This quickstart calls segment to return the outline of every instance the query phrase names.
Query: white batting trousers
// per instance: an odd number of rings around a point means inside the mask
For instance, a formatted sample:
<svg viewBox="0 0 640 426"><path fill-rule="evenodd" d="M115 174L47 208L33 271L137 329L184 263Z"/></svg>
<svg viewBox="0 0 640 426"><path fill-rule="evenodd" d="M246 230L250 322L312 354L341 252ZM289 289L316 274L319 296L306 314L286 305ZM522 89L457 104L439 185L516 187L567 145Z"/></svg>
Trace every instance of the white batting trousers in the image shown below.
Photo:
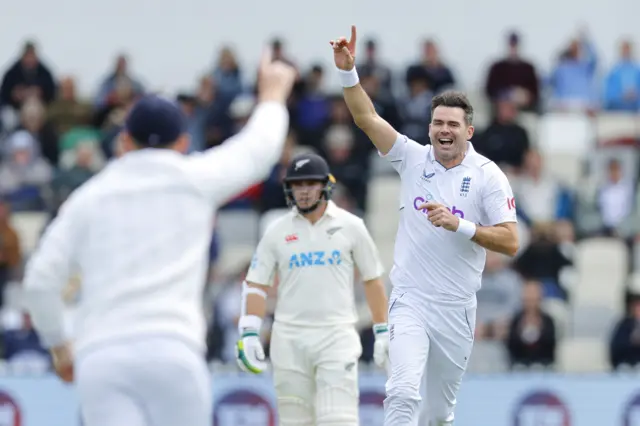
<svg viewBox="0 0 640 426"><path fill-rule="evenodd" d="M475 303L469 307L430 302L410 293L393 290L389 304L390 350L390 375L386 385L385 414L384 426L418 426L420 421L420 426L447 426L453 424L456 396L472 350L476 310ZM421 386L423 379L426 385L422 392L426 397L424 408L421 393Z"/></svg>
<svg viewBox="0 0 640 426"><path fill-rule="evenodd" d="M359 416L358 361L362 351L360 338L353 325L342 325L327 327L300 327L282 324L275 321L271 341L271 360L273 368L273 378L277 398L279 426L359 426Z"/></svg>
<svg viewBox="0 0 640 426"><path fill-rule="evenodd" d="M145 338L115 343L87 350L77 355L76 363L76 381L84 426L210 426L212 421L212 398L209 372L202 354L197 350L177 339L165 338Z"/></svg>

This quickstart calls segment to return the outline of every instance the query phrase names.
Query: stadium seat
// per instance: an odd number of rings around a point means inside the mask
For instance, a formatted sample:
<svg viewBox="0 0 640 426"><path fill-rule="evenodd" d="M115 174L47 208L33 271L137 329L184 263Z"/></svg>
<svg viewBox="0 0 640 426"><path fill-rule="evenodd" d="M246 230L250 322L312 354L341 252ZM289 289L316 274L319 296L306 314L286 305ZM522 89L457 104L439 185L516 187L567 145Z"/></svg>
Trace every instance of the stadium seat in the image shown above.
<svg viewBox="0 0 640 426"><path fill-rule="evenodd" d="M517 121L527 132L532 147L537 147L539 142L538 139L538 133L539 117L537 113L524 112L519 114Z"/></svg>
<svg viewBox="0 0 640 426"><path fill-rule="evenodd" d="M558 339L562 339L568 334L569 322L569 310L566 303L556 298L548 298L543 301L542 306L543 310L552 317L555 325L556 332L556 336Z"/></svg>
<svg viewBox="0 0 640 426"><path fill-rule="evenodd" d="M540 118L538 127L540 146L541 150L547 154L570 154L578 156L582 156L591 150L595 147L594 138L593 125L587 116L583 114L559 113L548 113Z"/></svg>
<svg viewBox="0 0 640 426"><path fill-rule="evenodd" d="M471 373L501 373L508 370L508 355L503 342L495 341L476 341L474 344L473 351L468 363L467 370Z"/></svg>
<svg viewBox="0 0 640 426"><path fill-rule="evenodd" d="M570 338L558 342L556 357L559 369L564 372L570 373L603 372L609 369L608 361L607 346L606 342L601 339L595 338Z"/></svg>
<svg viewBox="0 0 640 426"><path fill-rule="evenodd" d="M381 157L375 149L370 155L369 159L370 171L371 176L375 176L392 175L396 173L391 164L388 160Z"/></svg>
<svg viewBox="0 0 640 426"><path fill-rule="evenodd" d="M571 187L576 186L582 174L583 163L587 153L595 146L593 134L593 125L585 115L575 114L550 113L540 118L538 126L538 146L543 156L546 169Z"/></svg>
<svg viewBox="0 0 640 426"><path fill-rule="evenodd" d="M260 216L258 225L259 231L259 238L263 238L262 237L268 227L272 222L285 214L289 212L289 209L273 209L264 213Z"/></svg>
<svg viewBox="0 0 640 426"><path fill-rule="evenodd" d="M387 275L391 269L393 265L394 243L394 241L381 241L380 243L376 242L380 254L381 260L385 269Z"/></svg>
<svg viewBox="0 0 640 426"><path fill-rule="evenodd" d="M220 245L225 251L229 246L238 245L250 245L254 246L257 244L259 235L259 214L252 210L235 210L222 211L217 214L216 223L216 231L218 234Z"/></svg>
<svg viewBox="0 0 640 426"><path fill-rule="evenodd" d="M252 259L255 249L255 245L237 245L226 246L220 251L220 255L216 263L216 271L218 275L227 277L234 276L246 268Z"/></svg>
<svg viewBox="0 0 640 426"><path fill-rule="evenodd" d="M549 173L563 184L567 186L571 189L577 188L584 173L584 158L580 155L564 153L554 153L556 154L543 153L545 171Z"/></svg>
<svg viewBox="0 0 640 426"><path fill-rule="evenodd" d="M368 211L365 219L373 238L376 243L381 244L387 242L394 242L399 218L400 180L396 174L392 176L385 176L373 177L369 185L368 198Z"/></svg>
<svg viewBox="0 0 640 426"><path fill-rule="evenodd" d="M44 229L48 222L49 217L47 213L39 212L16 212L11 217L11 224L15 229L19 237L22 250L24 254L29 255L36 247Z"/></svg>
<svg viewBox="0 0 640 426"><path fill-rule="evenodd" d="M572 306L584 305L589 306L599 306L608 308L618 312L622 311L622 299L628 271L628 250L624 242L613 238L594 238L581 241L578 245L575 257L575 265L578 271L579 283L572 291Z"/></svg>
<svg viewBox="0 0 640 426"><path fill-rule="evenodd" d="M599 142L621 138L636 138L640 137L640 122L637 116L633 114L623 113L611 113L601 112L596 117L596 136Z"/></svg>
<svg viewBox="0 0 640 426"><path fill-rule="evenodd" d="M573 307L571 314L571 336L577 338L597 338L605 341L609 339L613 330L613 327L622 314L621 309L612 309L606 306L592 305L586 305L580 304Z"/></svg>

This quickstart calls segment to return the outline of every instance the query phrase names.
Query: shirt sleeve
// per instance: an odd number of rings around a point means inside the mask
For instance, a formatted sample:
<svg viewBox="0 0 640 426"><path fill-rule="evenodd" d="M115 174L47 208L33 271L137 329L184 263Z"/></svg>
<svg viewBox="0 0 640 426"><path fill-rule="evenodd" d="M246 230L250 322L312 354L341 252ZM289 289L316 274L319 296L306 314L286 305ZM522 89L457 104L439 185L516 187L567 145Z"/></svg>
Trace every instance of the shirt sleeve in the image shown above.
<svg viewBox="0 0 640 426"><path fill-rule="evenodd" d="M401 175L407 167L408 160L411 158L412 154L425 148L424 147L406 136L402 134L398 133L398 136L391 149L386 155L378 151L380 157L384 158L391 163L392 167ZM421 158L418 155L417 158Z"/></svg>
<svg viewBox="0 0 640 426"><path fill-rule="evenodd" d="M273 238L271 233L267 232L260 241L252 259L250 267L246 277L246 281L255 284L268 286L272 286L274 277L277 267L277 255Z"/></svg>
<svg viewBox="0 0 640 426"><path fill-rule="evenodd" d="M217 205L222 205L251 186L267 178L276 162L280 159L284 146L288 130L289 120L288 112L285 106L275 102L265 102L257 106L248 123L238 134L227 140L223 144L200 153L194 153L189 156L188 167L188 172L194 180L197 187Z"/></svg>
<svg viewBox="0 0 640 426"><path fill-rule="evenodd" d="M488 176L483 189L483 193L482 202L486 220L490 226L508 222L517 222L515 200L511 186L506 176L495 163L491 163L486 166L491 168L487 170Z"/></svg>
<svg viewBox="0 0 640 426"><path fill-rule="evenodd" d="M26 266L23 284L23 295L25 307L31 317L34 327L45 347L51 347L64 343L67 338L67 330L63 297L63 290L71 280L74 270L77 239L82 231L82 208L81 199L72 195L62 206L57 216L47 228L40 241L38 247L29 260Z"/></svg>
<svg viewBox="0 0 640 426"><path fill-rule="evenodd" d="M354 261L364 281L368 281L380 277L384 274L384 268L382 264L378 250L374 242L363 221L360 218L355 224L354 228L355 232L355 243L353 249L353 253Z"/></svg>

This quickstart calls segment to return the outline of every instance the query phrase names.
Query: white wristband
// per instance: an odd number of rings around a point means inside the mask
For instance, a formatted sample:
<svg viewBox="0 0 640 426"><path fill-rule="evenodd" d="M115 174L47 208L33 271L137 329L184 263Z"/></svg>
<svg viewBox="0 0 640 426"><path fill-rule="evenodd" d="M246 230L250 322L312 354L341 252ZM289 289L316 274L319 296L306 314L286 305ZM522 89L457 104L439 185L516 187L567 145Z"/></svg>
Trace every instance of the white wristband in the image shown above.
<svg viewBox="0 0 640 426"><path fill-rule="evenodd" d="M338 69L341 84L343 88L350 88L356 86L359 82L359 78L355 66L351 70L347 71L340 69Z"/></svg>
<svg viewBox="0 0 640 426"><path fill-rule="evenodd" d="M238 325L238 330L240 335L242 335L244 329L254 329L259 331L263 323L263 319L255 315L245 315L239 318Z"/></svg>
<svg viewBox="0 0 640 426"><path fill-rule="evenodd" d="M475 235L476 231L476 224L467 220L463 219L459 219L459 224L457 229L456 232L464 235L470 239Z"/></svg>

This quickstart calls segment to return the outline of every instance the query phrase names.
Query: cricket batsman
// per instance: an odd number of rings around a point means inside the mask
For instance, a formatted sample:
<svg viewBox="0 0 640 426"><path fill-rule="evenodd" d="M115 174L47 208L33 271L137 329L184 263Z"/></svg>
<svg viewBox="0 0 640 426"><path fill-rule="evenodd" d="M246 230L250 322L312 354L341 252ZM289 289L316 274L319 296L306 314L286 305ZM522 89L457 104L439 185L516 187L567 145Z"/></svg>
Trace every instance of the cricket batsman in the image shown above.
<svg viewBox="0 0 640 426"><path fill-rule="evenodd" d="M359 412L358 361L362 351L359 335L354 326L357 320L354 297L354 270L357 266L364 283L367 301L371 311L375 336L374 361L381 367L385 365L388 355L387 298L382 279L383 269L376 246L361 219L338 207L330 200L334 179L324 158L314 154L304 154L293 159L286 172L284 191L292 210L274 222L266 231L258 246L244 285L242 308L242 316L239 321L238 362L243 371L262 373L267 367L259 334L266 308L266 287L272 285L275 274L279 277L277 302L271 340L271 358L280 426L359 426Z"/></svg>
<svg viewBox="0 0 640 426"><path fill-rule="evenodd" d="M205 322L202 304L213 218L217 208L249 186L265 178L281 155L287 133L289 118L285 104L296 75L294 69L265 55L260 66L258 79L259 103L244 130L220 146L198 154L186 155L189 144L185 118L176 104L156 96L147 96L138 101L128 116L120 140L121 157L113 161L100 173L72 194L46 231L27 266L23 285L25 302L39 336L52 353L56 372L66 382L76 381L84 426L210 426L212 417L210 374L205 362ZM72 276L82 276L82 287L74 317L73 335L65 334L62 291Z"/></svg>
<svg viewBox="0 0 640 426"><path fill-rule="evenodd" d="M386 385L385 426L414 426L418 424L421 407L420 385L426 373L426 411L431 425L446 426L453 424L457 393L470 356L474 339L476 307L476 293L480 287L486 249L512 256L518 251L515 202L508 180L496 164L475 151L470 141L473 135L473 109L465 95L458 92L446 92L433 98L431 107L432 115L429 131L430 145L423 146L399 133L377 114L370 99L361 86L354 64L356 49L356 29L352 26L350 41L343 37L330 42L342 84L344 98L357 126L367 134L381 155L389 161L400 176L401 186L399 197L400 217L395 246L394 263L390 276L393 286L389 309L390 345L389 352L391 373Z"/></svg>

